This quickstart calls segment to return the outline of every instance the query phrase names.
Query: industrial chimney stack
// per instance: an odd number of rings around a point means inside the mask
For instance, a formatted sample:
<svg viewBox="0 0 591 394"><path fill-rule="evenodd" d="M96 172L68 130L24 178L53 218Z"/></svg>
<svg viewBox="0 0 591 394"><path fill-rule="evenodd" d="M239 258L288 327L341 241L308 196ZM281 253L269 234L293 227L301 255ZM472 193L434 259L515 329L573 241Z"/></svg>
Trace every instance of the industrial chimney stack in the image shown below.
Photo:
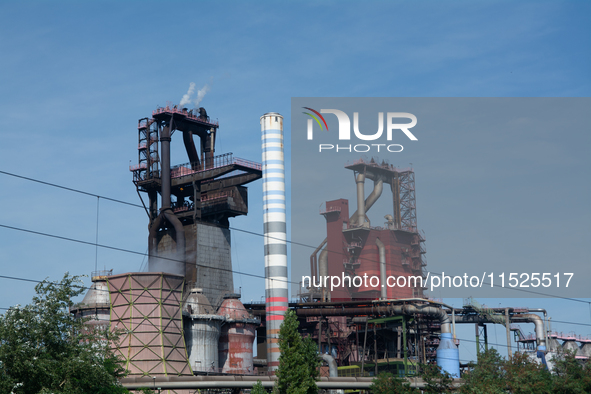
<svg viewBox="0 0 591 394"><path fill-rule="evenodd" d="M283 136L283 117L277 113L267 113L260 118L262 134L263 187L264 241L266 314L267 362L269 370L276 370L279 364L279 358L280 352L278 340L280 327L283 321L288 305L287 250L286 239L285 171L284 163Z"/></svg>

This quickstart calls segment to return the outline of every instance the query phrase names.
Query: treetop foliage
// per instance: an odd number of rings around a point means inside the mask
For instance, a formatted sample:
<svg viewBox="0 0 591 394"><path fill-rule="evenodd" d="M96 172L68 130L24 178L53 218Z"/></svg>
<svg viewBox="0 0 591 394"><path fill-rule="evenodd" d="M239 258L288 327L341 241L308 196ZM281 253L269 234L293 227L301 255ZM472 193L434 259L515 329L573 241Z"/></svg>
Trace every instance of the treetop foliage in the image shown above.
<svg viewBox="0 0 591 394"><path fill-rule="evenodd" d="M421 365L421 377L425 384L422 393L497 394L586 394L591 393L591 361L582 362L576 359L574 354L568 352L560 353L552 360L554 367L552 372L548 371L545 366L538 363L527 354L523 353L515 353L510 360L505 360L494 348L480 354L478 362L467 372L462 375L463 385L454 389L451 384L452 380L450 376L441 372L437 366L431 365ZM418 393L422 391L411 387L405 379L383 372L373 380L371 390L372 394L399 394Z"/></svg>
<svg viewBox="0 0 591 394"><path fill-rule="evenodd" d="M285 315L279 334L279 343L281 354L279 360L280 365L277 371L277 381L274 389L277 394L318 394L318 389L315 381L319 374L318 370L319 362L316 344L309 337L303 339L298 331L299 322L295 313L293 310L288 310Z"/></svg>
<svg viewBox="0 0 591 394"><path fill-rule="evenodd" d="M26 394L49 393L79 394L88 393L124 393L129 392L121 387L117 379L123 375L124 371L118 359L110 352L109 345L110 335L108 329L100 330L91 328L84 323L88 320L76 319L68 310L73 305L72 298L82 294L85 290L79 277L66 274L60 282L43 281L35 287L36 295L30 304L23 307L19 305L10 308L4 315L0 315L0 393Z"/></svg>

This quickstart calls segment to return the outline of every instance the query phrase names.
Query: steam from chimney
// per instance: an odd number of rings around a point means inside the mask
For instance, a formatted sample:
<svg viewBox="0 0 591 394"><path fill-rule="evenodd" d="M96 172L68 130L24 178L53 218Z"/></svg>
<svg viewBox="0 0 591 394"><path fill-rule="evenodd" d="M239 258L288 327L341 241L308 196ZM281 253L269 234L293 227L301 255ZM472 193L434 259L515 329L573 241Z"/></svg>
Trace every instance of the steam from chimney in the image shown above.
<svg viewBox="0 0 591 394"><path fill-rule="evenodd" d="M189 88L187 92L182 98L179 105L182 109L187 103L188 105L191 101L191 97L193 94L195 90L195 86L196 86L194 82L191 82Z"/></svg>
<svg viewBox="0 0 591 394"><path fill-rule="evenodd" d="M203 87L202 89L198 90L197 95L197 97L194 102L195 107L197 108L204 97L205 95L210 89L209 83L206 83ZM211 83L211 78L210 81Z"/></svg>
<svg viewBox="0 0 591 394"><path fill-rule="evenodd" d="M208 91L210 90L213 77L210 77L209 82L205 84L202 88L197 91L197 96L193 102L196 109L199 105ZM182 98L179 105L182 108L193 101L191 96L195 93L195 83L191 82L188 90L186 94Z"/></svg>

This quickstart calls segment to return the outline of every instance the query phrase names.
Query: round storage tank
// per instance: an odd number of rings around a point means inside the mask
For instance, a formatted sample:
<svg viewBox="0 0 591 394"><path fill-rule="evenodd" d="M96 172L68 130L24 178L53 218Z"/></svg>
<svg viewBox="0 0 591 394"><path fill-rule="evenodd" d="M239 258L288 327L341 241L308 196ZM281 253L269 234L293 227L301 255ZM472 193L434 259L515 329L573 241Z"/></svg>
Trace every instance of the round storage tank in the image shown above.
<svg viewBox="0 0 591 394"><path fill-rule="evenodd" d="M213 309L206 297L202 294L202 290L198 288L192 289L183 306L184 334L188 357L192 369L194 373L200 373L219 372L218 353L218 344L223 317L213 313Z"/></svg>
<svg viewBox="0 0 591 394"><path fill-rule="evenodd" d="M70 310L77 318L91 318L86 324L90 327L101 328L107 328L110 324L110 301L108 285L107 286L106 277L111 271L92 272L92 285L81 302L73 306Z"/></svg>
<svg viewBox="0 0 591 394"><path fill-rule="evenodd" d="M260 323L259 319L252 318L241 303L237 294L225 295L223 303L218 311L218 315L224 317L226 322L222 326L219 342L219 363L223 373L238 374L253 374L253 344L255 337L255 329Z"/></svg>

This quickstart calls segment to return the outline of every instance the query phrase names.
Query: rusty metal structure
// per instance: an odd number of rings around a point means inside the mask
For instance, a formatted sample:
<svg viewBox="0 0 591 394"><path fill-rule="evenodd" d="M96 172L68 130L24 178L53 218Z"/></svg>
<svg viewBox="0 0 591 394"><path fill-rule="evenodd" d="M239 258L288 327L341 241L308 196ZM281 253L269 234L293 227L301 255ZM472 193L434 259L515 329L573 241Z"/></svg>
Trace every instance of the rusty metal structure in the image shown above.
<svg viewBox="0 0 591 394"><path fill-rule="evenodd" d="M188 285L203 289L203 293L215 308L221 304L223 295L233 291L231 255L231 236L229 228L229 218L248 214L248 199L245 185L262 177L262 165L258 163L234 157L232 152L215 156L215 146L219 123L210 119L204 109L190 110L170 104L152 111L152 116L138 120L138 164L130 167L138 194L146 193L149 201L144 205L149 218L149 272L168 272L184 276ZM181 133L189 163L171 166L170 141L175 132ZM160 194L161 206L157 205ZM199 140L196 146L194 136Z"/></svg>
<svg viewBox="0 0 591 394"><path fill-rule="evenodd" d="M354 172L357 194L356 211L349 217L349 202L343 199L327 201L324 209L319 213L326 218L327 234L325 239L310 257L310 267L313 280L306 298L327 301L346 301L354 299L387 299L417 297L423 297L423 280L426 276L425 243L425 237L417 228L415 185L414 171L410 168L397 168L385 162L378 163L372 159L367 162L361 159L344 167ZM384 185L389 185L392 192L393 213L385 215L387 222L384 227L372 226L367 213L383 193ZM344 281L330 292L325 285L324 277L360 277L365 275L379 277L381 286L372 286L365 282L361 285L356 285L350 281ZM405 277L404 283L413 282L414 286L385 286L389 276L397 277ZM365 197L365 179L373 180L374 188L369 196Z"/></svg>
<svg viewBox="0 0 591 394"><path fill-rule="evenodd" d="M299 316L301 333L314 338L321 353L332 356L338 365L339 373L354 376L365 376L387 369L403 376L416 373L419 364L447 360L450 373L459 375L458 345L452 338L451 319L445 311L443 305L424 296L423 280L426 276L425 235L417 229L417 221L414 171L410 168L397 168L387 163L373 160L359 160L344 166L354 174L357 199L350 213L349 201L341 199L326 202L320 212L326 220L326 236L310 257L310 282L299 295L300 302L288 304ZM381 283L385 283L387 277L402 277L408 286L373 286L343 281L332 289L322 280L327 277L353 278L365 276L379 278ZM392 211L385 216L386 222L383 227L372 225L367 213L381 196L388 184L392 194ZM257 340L258 360L264 353L266 340L263 329L259 328ZM269 321L260 304L246 304L256 315ZM373 189L366 198L365 188L366 179L373 181Z"/></svg>
<svg viewBox="0 0 591 394"><path fill-rule="evenodd" d="M222 373L235 374L243 374L250 375L254 373L253 356L253 344L255 337L255 327L260 326L260 320L255 318L247 312L243 305L239 300L239 294L229 294L224 297L224 300L218 311L218 315L224 318L225 322L222 326L219 342L219 361Z"/></svg>

